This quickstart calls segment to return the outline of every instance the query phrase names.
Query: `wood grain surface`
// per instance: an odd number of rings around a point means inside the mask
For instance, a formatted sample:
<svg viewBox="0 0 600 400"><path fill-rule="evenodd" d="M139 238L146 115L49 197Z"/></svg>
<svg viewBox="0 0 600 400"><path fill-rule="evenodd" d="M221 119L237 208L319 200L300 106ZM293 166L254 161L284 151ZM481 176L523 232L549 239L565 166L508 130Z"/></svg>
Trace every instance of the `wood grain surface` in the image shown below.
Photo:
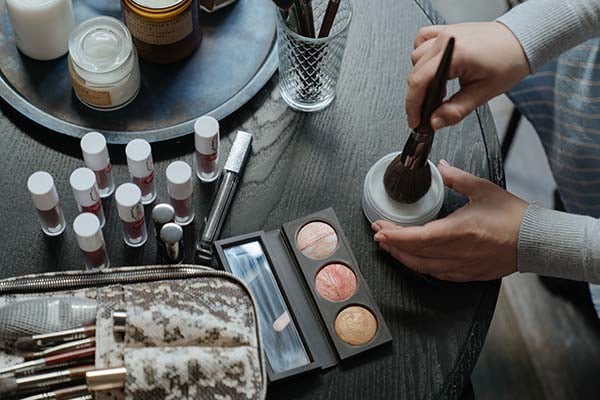
<svg viewBox="0 0 600 400"><path fill-rule="evenodd" d="M276 77L246 106L222 124L222 154L227 154L236 128L255 133L252 155L221 237L280 227L283 223L330 206L334 207L366 279L394 337L393 344L360 356L326 372L283 382L270 388L269 399L422 399L459 397L469 377L485 338L498 296L500 281L468 284L452 284L429 281L412 273L376 248L368 223L361 212L360 199L364 176L371 165L383 155L401 148L408 133L404 109L404 100L413 39L419 27L440 20L428 4L412 0L381 0L374 2L354 0L354 14L337 100L324 112L307 115L291 112L279 97ZM60 238L44 238L26 188L26 178L35 170L45 170L54 175L68 222L73 221L77 211L68 184L69 173L82 164L78 142L46 130L20 117L6 104L0 104L0 153L2 160L2 187L6 201L0 212L0 253L2 277L64 269L81 269L83 263L70 226ZM458 126L439 132L434 142L432 158L435 162L443 157L452 164L504 186L503 175L494 125L487 107L483 107ZM152 239L141 249L128 249L123 242L113 198L106 200L107 224L104 231L113 266L150 264L155 262L155 244ZM175 158L191 162L192 137L153 145L157 171L158 201L166 200L165 168ZM187 244L192 244L205 214L214 187L195 185L197 219L186 231ZM116 181L120 184L128 179L123 146L110 147ZM447 213L464 204L465 199L453 192L448 192L443 213ZM188 251L187 261L193 261Z"/></svg>

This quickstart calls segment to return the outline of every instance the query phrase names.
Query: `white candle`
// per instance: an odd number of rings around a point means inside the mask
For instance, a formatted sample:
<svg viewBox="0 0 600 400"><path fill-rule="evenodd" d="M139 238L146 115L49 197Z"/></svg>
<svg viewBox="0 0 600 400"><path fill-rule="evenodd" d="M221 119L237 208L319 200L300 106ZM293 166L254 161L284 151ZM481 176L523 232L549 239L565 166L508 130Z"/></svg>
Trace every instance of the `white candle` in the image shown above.
<svg viewBox="0 0 600 400"><path fill-rule="evenodd" d="M7 9L16 38L17 45L21 52L34 59L41 60L49 60L57 58L67 53L69 36L75 25L71 0L6 0Z"/></svg>

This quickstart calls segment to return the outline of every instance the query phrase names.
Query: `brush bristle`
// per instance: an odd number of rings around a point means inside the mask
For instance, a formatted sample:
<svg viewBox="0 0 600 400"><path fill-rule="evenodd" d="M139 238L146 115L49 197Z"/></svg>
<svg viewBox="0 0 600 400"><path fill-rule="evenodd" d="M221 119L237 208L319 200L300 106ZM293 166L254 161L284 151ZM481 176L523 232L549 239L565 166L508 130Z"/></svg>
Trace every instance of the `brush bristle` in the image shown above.
<svg viewBox="0 0 600 400"><path fill-rule="evenodd" d="M15 343L15 348L20 351L25 352L29 352L33 350L35 346L35 344L31 337L20 337Z"/></svg>
<svg viewBox="0 0 600 400"><path fill-rule="evenodd" d="M403 163L399 154L388 166L385 172L383 181L386 192L390 198L396 201L406 203L414 203L423 197L427 192L431 185L431 172L429 164L425 163L423 167L412 170L406 167Z"/></svg>
<svg viewBox="0 0 600 400"><path fill-rule="evenodd" d="M0 397L2 398L6 398L3 396L8 396L14 394L17 390L18 388L16 379L13 377L3 377L5 378L0 378Z"/></svg>

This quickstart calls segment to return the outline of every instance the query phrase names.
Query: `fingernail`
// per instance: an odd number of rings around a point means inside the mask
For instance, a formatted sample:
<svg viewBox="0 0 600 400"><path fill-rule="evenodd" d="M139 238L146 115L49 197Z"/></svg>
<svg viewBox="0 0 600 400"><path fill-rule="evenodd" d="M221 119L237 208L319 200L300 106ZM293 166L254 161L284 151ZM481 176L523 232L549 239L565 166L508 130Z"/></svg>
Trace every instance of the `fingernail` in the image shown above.
<svg viewBox="0 0 600 400"><path fill-rule="evenodd" d="M439 162L439 164L445 167L450 167L450 165L445 159L441 159Z"/></svg>
<svg viewBox="0 0 600 400"><path fill-rule="evenodd" d="M385 240L386 238L384 234L377 232L374 236L375 241L379 241L378 242Z"/></svg>
<svg viewBox="0 0 600 400"><path fill-rule="evenodd" d="M376 231L376 232L380 230L381 228L381 226L375 222L371 226L372 230Z"/></svg>
<svg viewBox="0 0 600 400"><path fill-rule="evenodd" d="M380 248L387 252L391 251L390 250L390 249L388 245L383 243L380 243Z"/></svg>
<svg viewBox="0 0 600 400"><path fill-rule="evenodd" d="M441 117L437 117L432 120L432 126L433 130L437 130L442 128L445 126L445 122Z"/></svg>

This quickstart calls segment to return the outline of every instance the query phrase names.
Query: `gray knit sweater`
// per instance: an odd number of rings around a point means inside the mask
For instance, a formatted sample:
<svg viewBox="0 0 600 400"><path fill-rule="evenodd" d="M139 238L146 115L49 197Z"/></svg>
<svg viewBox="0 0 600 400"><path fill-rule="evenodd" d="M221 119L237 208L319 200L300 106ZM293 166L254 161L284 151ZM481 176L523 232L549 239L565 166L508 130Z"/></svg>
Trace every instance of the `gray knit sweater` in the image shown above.
<svg viewBox="0 0 600 400"><path fill-rule="evenodd" d="M600 283L600 220L590 217L564 213L545 209L535 205L529 205L521 224L518 246L518 267L520 272L533 272L541 274L596 283ZM508 27L521 43L529 62L532 73L536 71L545 64L567 50L590 39L600 37L600 0L529 0L501 17L497 20ZM585 65L583 62L581 67L591 69L596 79L600 79L600 64ZM585 109L583 104L580 108L570 100L572 109L581 111ZM547 149L558 144L548 142ZM580 133L582 140L590 139ZM588 144L583 142L582 149ZM563 159L563 163L571 162ZM595 179L600 179L600 173ZM595 136L592 141L597 142Z"/></svg>

